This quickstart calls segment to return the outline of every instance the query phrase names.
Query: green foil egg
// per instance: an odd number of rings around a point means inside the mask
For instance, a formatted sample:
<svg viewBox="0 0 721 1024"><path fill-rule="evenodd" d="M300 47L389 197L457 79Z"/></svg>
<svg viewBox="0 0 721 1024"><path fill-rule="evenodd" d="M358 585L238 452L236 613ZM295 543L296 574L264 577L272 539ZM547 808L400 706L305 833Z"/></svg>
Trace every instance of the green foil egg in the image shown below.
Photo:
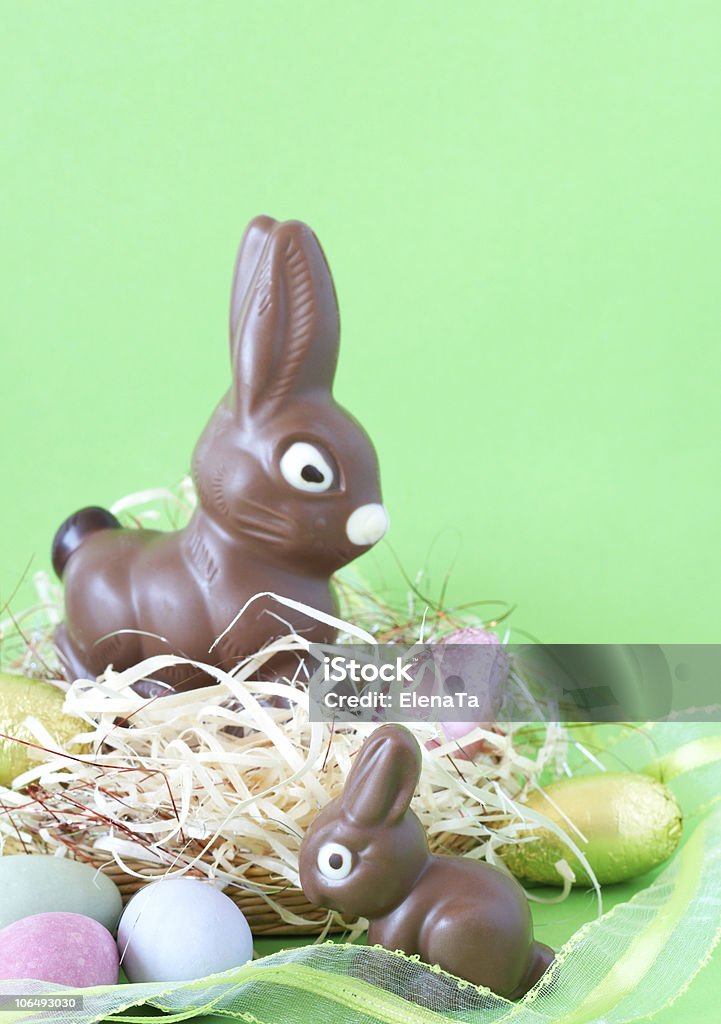
<svg viewBox="0 0 721 1024"><path fill-rule="evenodd" d="M27 744L37 744L37 739L24 723L29 716L40 721L61 748L65 749L70 740L87 726L82 720L63 713L64 693L57 687L45 682L14 674L0 673L0 733L4 738L0 737L0 786L10 786L16 777L36 763ZM75 747L68 751L75 754L83 752L85 748Z"/></svg>
<svg viewBox="0 0 721 1024"><path fill-rule="evenodd" d="M682 834L683 822L681 809L667 786L644 775L628 773L603 773L598 775L574 777L551 784L530 794L526 805L551 820L569 836L585 856L601 884L614 884L642 875L665 861L675 852ZM559 886L564 881L555 866L557 861L566 860L575 875L575 886L589 886L590 876L567 845L550 830L530 823L518 835L523 842L505 845L498 852L514 875L525 882Z"/></svg>

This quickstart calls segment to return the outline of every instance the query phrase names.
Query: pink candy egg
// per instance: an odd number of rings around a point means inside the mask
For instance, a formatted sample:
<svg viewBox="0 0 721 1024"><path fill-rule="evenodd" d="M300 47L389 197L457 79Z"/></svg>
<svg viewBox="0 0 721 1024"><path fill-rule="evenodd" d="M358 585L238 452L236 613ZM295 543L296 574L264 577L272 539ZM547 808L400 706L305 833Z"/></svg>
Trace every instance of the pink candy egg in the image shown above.
<svg viewBox="0 0 721 1024"><path fill-rule="evenodd" d="M108 930L96 921L83 915L66 912L48 912L17 920L0 931L0 980L34 979L79 988L117 984L119 972L119 957L115 940Z"/></svg>

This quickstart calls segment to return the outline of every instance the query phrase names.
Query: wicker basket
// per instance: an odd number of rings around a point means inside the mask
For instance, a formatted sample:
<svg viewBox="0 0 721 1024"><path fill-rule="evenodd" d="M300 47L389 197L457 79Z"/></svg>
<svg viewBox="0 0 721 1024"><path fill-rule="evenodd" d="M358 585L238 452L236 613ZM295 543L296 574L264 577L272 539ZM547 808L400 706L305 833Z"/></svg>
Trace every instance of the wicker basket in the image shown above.
<svg viewBox="0 0 721 1024"><path fill-rule="evenodd" d="M275 887L287 885L284 881L273 877L264 869L251 867L243 873L249 882L258 886L276 889L273 897L276 902L296 915L304 917L308 923L304 925L294 925L286 923L269 904L258 894L239 887L231 886L225 892L243 912L254 936L291 935L317 935L326 930L328 911L311 905L301 890L294 887L286 887L278 891ZM124 905L138 891L146 885L147 881L124 872L115 862L106 861L97 864L117 886L120 891ZM475 844L467 836L445 833L430 837L430 845L433 852L448 854L464 854ZM328 930L328 934L337 934L346 930L353 923L334 914L334 922ZM127 860L128 866L147 876L154 873L147 862ZM157 876L162 877L163 869L158 867Z"/></svg>

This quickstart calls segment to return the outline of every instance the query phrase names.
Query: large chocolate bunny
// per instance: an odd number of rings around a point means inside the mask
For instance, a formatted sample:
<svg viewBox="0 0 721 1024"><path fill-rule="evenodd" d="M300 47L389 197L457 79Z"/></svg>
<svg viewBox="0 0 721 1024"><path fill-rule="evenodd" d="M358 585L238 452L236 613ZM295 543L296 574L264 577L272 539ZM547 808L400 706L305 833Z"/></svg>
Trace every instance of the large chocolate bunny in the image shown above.
<svg viewBox="0 0 721 1024"><path fill-rule="evenodd" d="M299 861L301 887L311 903L369 919L368 942L414 955L459 977L513 999L521 997L538 981L555 957L551 948L534 940L530 911L523 888L511 876L492 866L469 858L431 855L423 828L409 806L421 773L421 751L413 735L402 726L388 725L377 729L358 752L342 794L327 805L312 824L301 845Z"/></svg>
<svg viewBox="0 0 721 1024"><path fill-rule="evenodd" d="M331 574L379 541L387 527L374 448L360 425L333 400L332 387L338 352L339 322L335 291L325 257L313 232L301 222L258 217L249 224L240 247L233 282L230 317L232 385L214 412L195 448L191 467L200 503L188 526L175 533L121 528L114 516L99 507L79 511L60 527L53 545L53 566L65 584L65 622L55 638L70 677L98 675L110 664L121 670L153 655L170 653L228 668L286 630L279 617L314 642L332 641L334 630L305 615L260 598L210 652L213 644L251 597L267 590L331 613L336 609L329 581ZM212 682L210 677L182 664L153 676L179 690Z"/></svg>

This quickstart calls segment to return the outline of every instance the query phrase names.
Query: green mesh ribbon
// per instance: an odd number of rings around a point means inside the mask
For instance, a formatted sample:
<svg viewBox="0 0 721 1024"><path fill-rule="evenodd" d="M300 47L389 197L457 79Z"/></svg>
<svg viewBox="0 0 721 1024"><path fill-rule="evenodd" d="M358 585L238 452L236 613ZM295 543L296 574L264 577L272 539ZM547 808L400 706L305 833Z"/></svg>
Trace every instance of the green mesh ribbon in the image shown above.
<svg viewBox="0 0 721 1024"><path fill-rule="evenodd" d="M647 1017L670 1005L683 992L710 957L721 936L721 806L715 804L721 788L721 735L718 728L675 725L652 727L633 738L636 759L644 754L638 740L652 744L646 770L670 783L693 780L688 809L697 822L683 847L652 884L608 913L582 927L560 951L551 969L525 998L515 1004L399 953L371 947L329 943L280 952L218 976L190 983L117 986L83 990L84 1009L71 1011L6 1012L0 1016L6 1022L77 1024L116 1019L127 1023L149 1019L127 1013L130 1008L146 1004L166 1012L168 1023L210 1013L250 1024L304 1024L317 1021L332 1024L497 1024L588 1024L619 1024ZM0 982L0 996L21 991L50 997L70 994L70 989L36 982ZM614 748L614 756L629 759L633 749L623 735Z"/></svg>

